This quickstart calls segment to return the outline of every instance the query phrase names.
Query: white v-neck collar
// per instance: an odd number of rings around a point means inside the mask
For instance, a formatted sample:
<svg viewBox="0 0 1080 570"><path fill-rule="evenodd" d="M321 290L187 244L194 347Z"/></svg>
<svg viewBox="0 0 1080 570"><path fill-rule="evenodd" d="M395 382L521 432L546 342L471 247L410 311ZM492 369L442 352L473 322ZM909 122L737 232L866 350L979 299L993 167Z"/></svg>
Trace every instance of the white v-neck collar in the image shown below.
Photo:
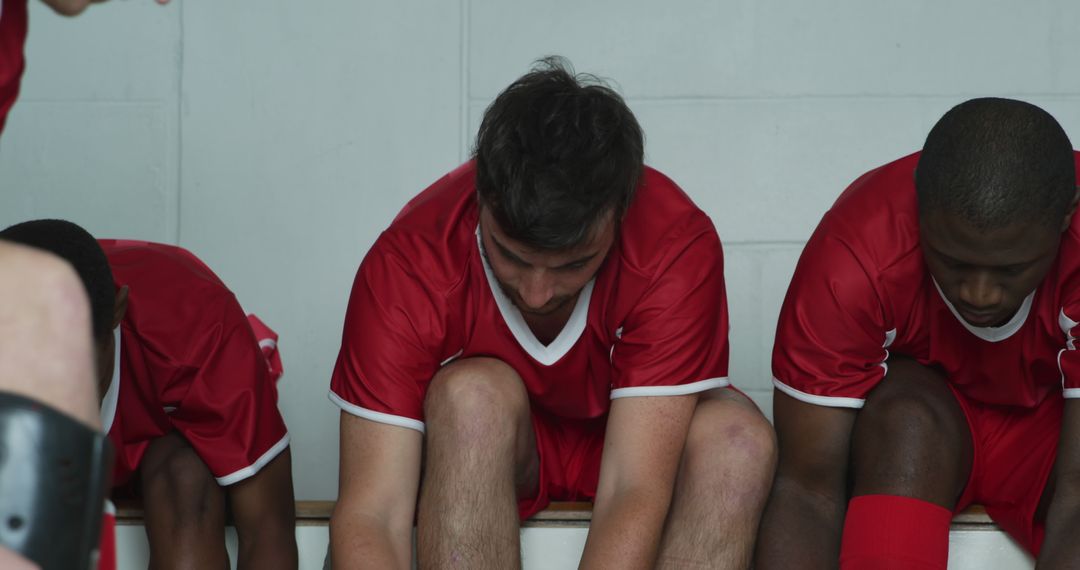
<svg viewBox="0 0 1080 570"><path fill-rule="evenodd" d="M114 362L112 379L109 387L102 401L101 410L101 414L102 432L107 434L110 430L116 415L119 393L121 358L121 327L117 326L113 331L114 341L114 354L115 358Z"/></svg>
<svg viewBox="0 0 1080 570"><path fill-rule="evenodd" d="M937 282L932 278L933 283L940 297L953 315L965 329L981 339L990 342L998 342L1009 338L1021 328L1029 315L1035 291L1031 292L1024 300L1018 310L1008 322L998 327L975 327L962 318L952 303L947 299Z"/></svg>
<svg viewBox="0 0 1080 570"><path fill-rule="evenodd" d="M478 251L491 292L504 321L519 344L533 359L546 366L550 366L565 356L576 343L585 330L591 297L595 283L595 278L590 280L580 291L574 308L567 322L554 340L546 346L538 340L525 321L521 313L500 287L487 261L479 227L476 231Z"/></svg>

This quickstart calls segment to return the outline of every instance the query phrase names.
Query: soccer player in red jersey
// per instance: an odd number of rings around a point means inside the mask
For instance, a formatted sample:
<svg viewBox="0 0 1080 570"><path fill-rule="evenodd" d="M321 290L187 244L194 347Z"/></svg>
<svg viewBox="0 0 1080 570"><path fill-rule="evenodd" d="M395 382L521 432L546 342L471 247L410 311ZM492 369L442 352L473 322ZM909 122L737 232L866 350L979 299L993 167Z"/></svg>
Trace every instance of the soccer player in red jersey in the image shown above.
<svg viewBox="0 0 1080 570"><path fill-rule="evenodd" d="M0 232L0 238L50 251L71 263L87 288L91 304L102 403L100 423L115 447L114 486L133 483L143 502L152 568L225 568L228 564L224 535L227 502L239 537L238 565L242 569L296 569L297 563L294 505L287 431L276 404L276 379L281 371L273 333L244 314L233 294L204 263L182 248L149 242L95 239L75 224L58 220L38 220L15 225Z"/></svg>
<svg viewBox="0 0 1080 570"><path fill-rule="evenodd" d="M774 460L773 431L756 407L728 384L728 325L720 243L710 219L667 177L642 165L643 137L634 116L615 92L571 74L559 60L548 60L501 93L484 115L474 158L414 197L367 253L354 282L329 397L342 408L340 491L331 523L332 560L335 568L410 568L412 525L416 517L419 567L519 568L518 522L557 500L595 500L593 519L581 567L747 567Z"/></svg>
<svg viewBox="0 0 1080 570"><path fill-rule="evenodd" d="M1080 545L1069 535L1080 526L1080 391L1080 355L1074 347L1080 313L1080 223L1073 220L1077 201L1076 173L1080 160L1060 125L1047 112L1027 103L1003 99L974 99L952 109L932 128L922 151L869 172L853 183L827 212L803 252L780 315L773 358L775 385L774 417L780 444L780 462L758 549L758 568L899 568L945 568L952 514L976 502L1046 568L1074 567L1080 560Z"/></svg>

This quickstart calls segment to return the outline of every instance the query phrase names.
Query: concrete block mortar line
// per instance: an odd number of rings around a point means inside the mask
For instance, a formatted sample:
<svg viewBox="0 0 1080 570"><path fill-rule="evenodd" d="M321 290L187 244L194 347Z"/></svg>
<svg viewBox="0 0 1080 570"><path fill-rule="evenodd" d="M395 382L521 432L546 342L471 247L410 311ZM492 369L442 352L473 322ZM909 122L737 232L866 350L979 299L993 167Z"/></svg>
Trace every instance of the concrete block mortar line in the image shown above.
<svg viewBox="0 0 1080 570"><path fill-rule="evenodd" d="M833 94L825 93L818 94L808 93L776 94L706 95L676 94L678 95L628 96L625 99L629 105L654 104L673 105L745 102L835 101L869 100L878 101L931 100L962 100L985 95L981 92L930 93L837 93ZM1023 99L1080 100L1080 93L1066 92L1055 93L1033 92L1031 93L1010 93L994 94L1002 97ZM488 103L493 97L470 95L470 103Z"/></svg>

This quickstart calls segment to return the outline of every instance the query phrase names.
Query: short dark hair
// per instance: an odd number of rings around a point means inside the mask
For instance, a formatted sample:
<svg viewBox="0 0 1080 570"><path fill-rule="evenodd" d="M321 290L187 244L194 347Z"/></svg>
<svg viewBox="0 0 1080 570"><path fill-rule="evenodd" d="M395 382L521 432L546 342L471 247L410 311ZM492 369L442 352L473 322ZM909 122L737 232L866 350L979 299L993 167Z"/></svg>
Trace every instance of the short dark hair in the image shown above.
<svg viewBox="0 0 1080 570"><path fill-rule="evenodd" d="M1072 145L1061 126L1050 114L1038 107L1022 101L998 98L981 98L967 101L953 108L940 119L928 135L917 167L915 180L920 212L942 211L959 216L978 230L1002 228L1017 222L1036 222L1055 228L1061 223L1076 191L1076 177Z"/></svg>
<svg viewBox="0 0 1080 570"><path fill-rule="evenodd" d="M94 237L81 227L71 222L57 219L43 219L19 223L0 231L0 239L33 247L53 253L72 265L87 290L91 308L94 339L100 343L112 330L112 320L115 298L115 287L112 273L106 255Z"/></svg>
<svg viewBox="0 0 1080 570"><path fill-rule="evenodd" d="M597 222L610 212L618 220L630 204L643 170L644 138L640 126L622 98L595 76L574 73L566 59L550 56L537 62L531 71L507 87L485 111L475 145L477 191L483 205L490 208L495 220L509 237L538 249L555 250L575 246L588 239Z"/></svg>

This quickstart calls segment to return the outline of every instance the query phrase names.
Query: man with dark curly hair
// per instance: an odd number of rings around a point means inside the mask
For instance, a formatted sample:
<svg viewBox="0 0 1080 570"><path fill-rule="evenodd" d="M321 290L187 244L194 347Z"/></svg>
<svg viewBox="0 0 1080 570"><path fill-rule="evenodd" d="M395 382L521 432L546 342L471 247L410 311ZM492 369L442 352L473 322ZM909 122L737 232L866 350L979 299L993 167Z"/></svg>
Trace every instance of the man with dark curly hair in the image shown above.
<svg viewBox="0 0 1080 570"><path fill-rule="evenodd" d="M410 568L413 520L417 521L418 564L425 568L511 569L520 566L517 522L545 508L551 500L595 500L593 519L582 561L582 568L746 568L774 464L773 430L751 401L730 386L728 378L728 325L721 246L712 222L670 179L643 164L643 133L619 95L588 76L574 76L560 61L548 59L502 92L484 114L473 158L412 199L367 254L354 283L329 397L342 408L340 493L331 524L333 564L341 568Z"/></svg>

